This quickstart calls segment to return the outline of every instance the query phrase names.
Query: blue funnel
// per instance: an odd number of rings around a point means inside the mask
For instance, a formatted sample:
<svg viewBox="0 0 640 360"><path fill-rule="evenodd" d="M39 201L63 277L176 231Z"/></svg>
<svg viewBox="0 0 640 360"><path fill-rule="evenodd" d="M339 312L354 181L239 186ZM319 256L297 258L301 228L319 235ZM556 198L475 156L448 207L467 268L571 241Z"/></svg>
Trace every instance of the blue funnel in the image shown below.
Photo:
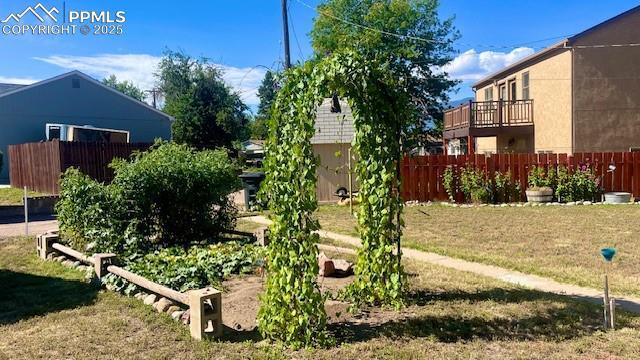
<svg viewBox="0 0 640 360"><path fill-rule="evenodd" d="M602 248L601 250L601 254L607 262L611 262L616 253L616 249L611 247L606 247L608 248Z"/></svg>

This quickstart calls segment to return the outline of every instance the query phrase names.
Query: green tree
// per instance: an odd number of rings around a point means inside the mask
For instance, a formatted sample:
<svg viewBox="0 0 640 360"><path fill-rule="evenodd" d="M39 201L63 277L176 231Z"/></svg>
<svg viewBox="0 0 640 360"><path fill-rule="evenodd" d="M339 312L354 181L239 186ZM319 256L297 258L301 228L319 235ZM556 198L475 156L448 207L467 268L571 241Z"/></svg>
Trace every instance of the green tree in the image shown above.
<svg viewBox="0 0 640 360"><path fill-rule="evenodd" d="M159 74L160 86L165 98L165 104L163 110L175 118L172 128L173 140L179 143L185 143L200 149L223 147L233 150L235 142L248 139L249 133L247 116L245 112L248 108L242 101L237 93L233 92L223 81L221 70L210 64L206 58L195 59L183 53L168 51L164 56L159 65Z"/></svg>
<svg viewBox="0 0 640 360"><path fill-rule="evenodd" d="M115 75L111 75L108 77L103 79L102 83L117 90L122 93L140 101L143 101L145 96L144 91L136 86L132 82L126 81L119 81Z"/></svg>
<svg viewBox="0 0 640 360"><path fill-rule="evenodd" d="M258 95L260 102L257 115L254 118L251 124L251 137L254 139L266 139L268 133L267 120L269 119L272 105L277 95L278 85L275 72L267 71L258 90Z"/></svg>
<svg viewBox="0 0 640 360"><path fill-rule="evenodd" d="M446 73L441 71L442 67L453 59L454 52L453 43L460 35L453 25L453 18L441 20L437 12L439 0L329 0L318 7L318 15L311 33L312 43L317 57L322 57L343 49L353 49L366 56L373 56L388 60L392 71L399 78L407 79L408 89L421 114L413 123L406 124L405 132L411 141L412 135L424 133L428 129L434 129L441 132L441 113L448 100L448 92L458 83L449 79Z"/></svg>

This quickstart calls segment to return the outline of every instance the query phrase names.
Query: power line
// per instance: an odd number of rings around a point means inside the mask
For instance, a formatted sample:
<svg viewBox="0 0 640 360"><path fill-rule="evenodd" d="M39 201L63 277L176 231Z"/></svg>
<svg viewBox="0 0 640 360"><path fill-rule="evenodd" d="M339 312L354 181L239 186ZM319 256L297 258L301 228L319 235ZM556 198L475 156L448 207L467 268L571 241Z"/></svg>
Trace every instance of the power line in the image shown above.
<svg viewBox="0 0 640 360"><path fill-rule="evenodd" d="M403 39L409 39L422 42L433 43L448 44L450 41L442 41L409 35L404 35L370 27L362 24L356 23L347 19L331 14L325 11L322 11L312 6L301 0L294 0L298 3L320 14L341 22L357 27L371 31ZM506 49L547 41L569 37L570 35L566 36L558 36L549 38L530 41L512 45L502 45L480 44L471 44L452 41L452 43L465 46L485 48Z"/></svg>
<svg viewBox="0 0 640 360"><path fill-rule="evenodd" d="M294 22L291 10L291 3L289 3L288 6L289 11L289 15L291 18L291 27L293 32L294 38L296 42L299 53L301 60L304 60L305 57L301 48L300 43L298 39L294 24Z"/></svg>

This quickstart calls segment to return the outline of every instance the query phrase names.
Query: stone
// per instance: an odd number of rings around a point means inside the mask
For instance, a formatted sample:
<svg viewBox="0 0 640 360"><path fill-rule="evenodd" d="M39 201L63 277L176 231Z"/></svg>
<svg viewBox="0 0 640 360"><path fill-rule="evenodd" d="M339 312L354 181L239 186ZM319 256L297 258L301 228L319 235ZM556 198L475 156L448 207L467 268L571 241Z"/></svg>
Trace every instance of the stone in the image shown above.
<svg viewBox="0 0 640 360"><path fill-rule="evenodd" d="M190 312L191 311L187 310L180 316L180 320L181 320L183 324L188 325L190 322Z"/></svg>
<svg viewBox="0 0 640 360"><path fill-rule="evenodd" d="M353 264L350 262L343 259L333 259L332 261L335 269L335 273L340 275L341 276L348 276L353 274Z"/></svg>
<svg viewBox="0 0 640 360"><path fill-rule="evenodd" d="M182 319L182 317L185 312L186 311L180 310L178 310L171 313L172 320L173 319L177 321L183 320Z"/></svg>
<svg viewBox="0 0 640 360"><path fill-rule="evenodd" d="M47 253L47 258L48 260L52 260L57 256L53 253L50 253L48 255Z"/></svg>
<svg viewBox="0 0 640 360"><path fill-rule="evenodd" d="M181 308L175 305L171 305L164 311L169 314L173 314L174 312L182 310L181 309Z"/></svg>
<svg viewBox="0 0 640 360"><path fill-rule="evenodd" d="M499 205L501 206L499 207L508 207L509 205L505 203L503 203Z"/></svg>
<svg viewBox="0 0 640 360"><path fill-rule="evenodd" d="M172 301L166 298L162 297L156 302L155 302L153 306L156 311L161 312L165 312L168 308L174 304Z"/></svg>
<svg viewBox="0 0 640 360"><path fill-rule="evenodd" d="M71 265L72 267L74 262L70 260L66 260L62 262L63 265L71 267Z"/></svg>
<svg viewBox="0 0 640 360"><path fill-rule="evenodd" d="M576 204L576 202L568 202L564 205L569 206L575 206Z"/></svg>
<svg viewBox="0 0 640 360"><path fill-rule="evenodd" d="M150 294L145 297L143 302L147 305L151 305L155 303L157 299L157 296L154 294Z"/></svg>
<svg viewBox="0 0 640 360"><path fill-rule="evenodd" d="M61 255L62 256L58 256L53 259L56 261L61 262L66 260L66 257Z"/></svg>
<svg viewBox="0 0 640 360"><path fill-rule="evenodd" d="M77 267L81 265L81 262L79 261L74 261L72 264L72 266Z"/></svg>
<svg viewBox="0 0 640 360"><path fill-rule="evenodd" d="M149 295L148 294L144 292L141 291L141 292L136 293L134 296L134 298L141 300L144 300L145 297Z"/></svg>
<svg viewBox="0 0 640 360"><path fill-rule="evenodd" d="M326 256L323 252L321 252L318 257L319 272L320 276L327 277L332 275L335 273L335 269L333 261Z"/></svg>
<svg viewBox="0 0 640 360"><path fill-rule="evenodd" d="M592 205L592 202L590 201L584 201L584 203L582 204L587 205Z"/></svg>

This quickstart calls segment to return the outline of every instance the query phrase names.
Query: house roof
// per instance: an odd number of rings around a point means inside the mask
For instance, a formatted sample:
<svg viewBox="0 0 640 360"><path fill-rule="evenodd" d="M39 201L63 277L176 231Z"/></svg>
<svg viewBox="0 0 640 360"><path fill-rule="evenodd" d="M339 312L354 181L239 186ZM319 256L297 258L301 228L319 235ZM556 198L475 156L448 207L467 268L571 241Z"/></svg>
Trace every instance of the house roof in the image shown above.
<svg viewBox="0 0 640 360"><path fill-rule="evenodd" d="M0 94L1 94L20 88L25 86L27 85L16 84L4 83L0 83Z"/></svg>
<svg viewBox="0 0 640 360"><path fill-rule="evenodd" d="M538 62L546 58L546 56L554 55L559 52L570 49L570 46L576 41L586 35L598 30L603 27L622 18L634 13L640 10L640 5L615 16L596 25L572 36L564 39L515 63L489 75L479 80L471 86L475 89L484 86L493 81L501 79L508 74L522 68Z"/></svg>
<svg viewBox="0 0 640 360"><path fill-rule="evenodd" d="M0 98L8 97L21 92L37 87L62 79L75 75L79 77L119 96L129 101L133 102L167 118L172 121L175 119L173 117L143 102L124 94L113 88L104 84L88 75L76 70L57 76L28 85L4 84L14 86L3 93L1 84L0 86Z"/></svg>

